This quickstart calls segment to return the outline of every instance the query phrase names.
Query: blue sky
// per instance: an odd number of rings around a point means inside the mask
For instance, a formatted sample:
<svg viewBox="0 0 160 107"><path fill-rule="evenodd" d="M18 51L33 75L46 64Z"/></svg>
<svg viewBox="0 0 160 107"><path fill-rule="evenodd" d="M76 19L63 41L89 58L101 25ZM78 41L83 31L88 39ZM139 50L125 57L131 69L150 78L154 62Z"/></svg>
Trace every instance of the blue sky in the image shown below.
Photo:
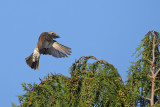
<svg viewBox="0 0 160 107"><path fill-rule="evenodd" d="M91 0L0 0L0 35L1 39L0 41L1 51L0 55L1 75L0 82L1 80L0 97L0 107L11 107L10 101L19 104L16 95L25 94L21 86L21 83L35 83L33 82L40 83L39 78L43 78L45 76L50 73L60 73L67 76L70 76L69 72L69 68L75 60L82 56L87 56L91 55L97 57L95 58L106 60L117 68L124 81L126 79L127 73L126 72L131 64L132 61L136 61L134 57L131 57L136 47L140 44L141 40L148 31L153 30L160 32L160 15L159 13L160 9L160 0ZM30 55L33 51L37 43L40 33L49 31L53 31L62 37L56 40L62 44L72 48L72 55L67 58L61 59L57 59L51 56L41 56L40 60L40 64L39 71L35 71L29 68L25 62L25 58Z"/></svg>

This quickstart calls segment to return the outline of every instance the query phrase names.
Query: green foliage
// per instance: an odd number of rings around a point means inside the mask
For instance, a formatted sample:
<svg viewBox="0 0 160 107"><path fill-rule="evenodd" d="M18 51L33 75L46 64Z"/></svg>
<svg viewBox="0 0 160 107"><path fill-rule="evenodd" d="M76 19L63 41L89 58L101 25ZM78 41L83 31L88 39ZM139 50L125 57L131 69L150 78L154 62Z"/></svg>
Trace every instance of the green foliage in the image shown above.
<svg viewBox="0 0 160 107"><path fill-rule="evenodd" d="M71 91L71 104L73 107L78 106L121 106L123 105L118 93L123 85L121 78L118 73L114 66L102 60L100 61L93 57L82 57L72 65L71 70L71 76L72 74L71 81L71 85L70 83ZM89 58L92 58L97 60L98 61L91 64L87 64Z"/></svg>
<svg viewBox="0 0 160 107"><path fill-rule="evenodd" d="M17 107L17 105L15 105L12 101L11 103L12 107Z"/></svg>
<svg viewBox="0 0 160 107"><path fill-rule="evenodd" d="M25 83L23 84L22 85L25 91L27 91L26 94L19 96L19 100L21 104L22 105L26 107L27 106L34 106L38 107L42 106L46 107L45 106L49 107L54 106L60 107L61 106L66 106L67 103L68 105L69 100L67 99L69 96L68 89L62 87L67 87L68 81L69 83L69 78L59 74L55 75L51 74L51 75L43 79L46 79L43 81L38 85L36 84L32 85L30 84L26 85Z"/></svg>
<svg viewBox="0 0 160 107"><path fill-rule="evenodd" d="M156 92L155 90L159 88L160 85L159 76L156 75L156 73L160 68L160 57L159 46L160 40L159 33L155 31L149 31L145 36L145 37L142 41L141 45L137 48L135 53L134 53L135 55L137 51L137 59L139 56L139 60L131 66L128 72L128 76L127 85L130 84L128 85L132 86L133 90L136 90L137 95L138 93L138 98L136 102L141 106L146 106L151 104L151 100L152 101L155 103L159 103L157 101L160 95L158 89ZM150 97L154 94L154 98ZM154 91L151 90L153 89ZM155 87L154 85L155 83Z"/></svg>
<svg viewBox="0 0 160 107"><path fill-rule="evenodd" d="M35 84L31 85L32 84L28 84L22 83L23 89L27 92L23 95L18 95L21 106L29 107L28 106L32 107L34 106L38 107L41 106L46 107L44 106L51 107L51 106L58 107L76 107L97 106L95 107L102 106L100 107L109 106L115 106L122 107L131 103L125 102L126 98L124 94L126 94L124 90L125 88L121 78L114 66L103 60L99 60L92 56L88 56L90 57L82 57L77 61L74 63L70 69L71 77L67 77L60 74L53 75L53 74L49 75L43 79L39 85ZM97 61L93 63L88 63L88 59L93 59Z"/></svg>

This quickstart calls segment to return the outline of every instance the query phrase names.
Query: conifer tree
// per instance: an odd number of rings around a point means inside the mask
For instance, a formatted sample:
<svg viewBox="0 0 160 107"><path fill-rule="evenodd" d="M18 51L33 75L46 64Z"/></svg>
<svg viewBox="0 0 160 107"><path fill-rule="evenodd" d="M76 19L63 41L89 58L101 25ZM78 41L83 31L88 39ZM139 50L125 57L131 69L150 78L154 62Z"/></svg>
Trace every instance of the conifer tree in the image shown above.
<svg viewBox="0 0 160 107"><path fill-rule="evenodd" d="M136 104L138 104L141 106L147 106L145 105L151 106L151 107L160 105L160 50L159 52L160 38L159 33L155 31L149 31L145 36L145 37L142 41L141 46L140 44L136 51L138 53L137 56L139 59L136 63L135 62L131 68L130 68L128 77L127 84L128 85L130 86L132 91L137 91L138 97L137 101L136 99Z"/></svg>
<svg viewBox="0 0 160 107"><path fill-rule="evenodd" d="M70 70L71 77L67 77L60 74L53 75L53 74L49 75L42 80L40 84L22 84L23 87L26 92L24 95L19 95L19 100L21 104L21 106L34 107L32 106L41 107L46 107L44 106L50 107L54 106L55 107L88 107L86 106L93 107L93 106L100 107L113 107L117 106L122 107L126 104L123 99L124 99L124 95L120 93L124 91L124 85L120 75L119 74L114 66L103 60L99 60L92 56L87 56L89 57L82 57L74 63L73 64ZM93 59L97 61L92 63L88 63L89 59Z"/></svg>

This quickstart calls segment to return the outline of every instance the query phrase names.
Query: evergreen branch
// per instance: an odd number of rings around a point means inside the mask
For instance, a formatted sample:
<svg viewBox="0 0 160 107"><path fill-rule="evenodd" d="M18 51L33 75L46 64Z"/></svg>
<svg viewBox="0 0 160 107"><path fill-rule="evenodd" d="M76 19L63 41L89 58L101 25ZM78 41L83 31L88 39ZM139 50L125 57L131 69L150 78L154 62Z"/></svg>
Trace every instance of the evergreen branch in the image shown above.
<svg viewBox="0 0 160 107"><path fill-rule="evenodd" d="M152 61L148 59L140 59L140 61L148 61L151 65L152 63Z"/></svg>
<svg viewBox="0 0 160 107"><path fill-rule="evenodd" d="M157 76L160 71L160 69L158 69L158 70L155 74L155 78Z"/></svg>
<svg viewBox="0 0 160 107"><path fill-rule="evenodd" d="M155 44L156 46L160 44L159 42Z"/></svg>
<svg viewBox="0 0 160 107"><path fill-rule="evenodd" d="M93 56L84 56L80 57L78 61L78 65L80 65L85 58L90 59L90 58L98 61L94 63L100 62L98 63L108 64L112 66L114 69L114 66L113 65L108 63L108 62L104 60L100 60ZM119 79L122 83L124 85L122 78L118 72L119 78ZM87 59L87 61L88 61L88 60Z"/></svg>
<svg viewBox="0 0 160 107"><path fill-rule="evenodd" d="M140 97L146 100L150 100L149 101L152 99L145 97Z"/></svg>
<svg viewBox="0 0 160 107"><path fill-rule="evenodd" d="M160 88L158 88L153 91L155 92L159 90L160 90Z"/></svg>
<svg viewBox="0 0 160 107"><path fill-rule="evenodd" d="M156 104L160 101L160 97L155 103Z"/></svg>
<svg viewBox="0 0 160 107"><path fill-rule="evenodd" d="M153 77L151 76L147 73L142 72L142 74L144 74L150 77L151 78Z"/></svg>

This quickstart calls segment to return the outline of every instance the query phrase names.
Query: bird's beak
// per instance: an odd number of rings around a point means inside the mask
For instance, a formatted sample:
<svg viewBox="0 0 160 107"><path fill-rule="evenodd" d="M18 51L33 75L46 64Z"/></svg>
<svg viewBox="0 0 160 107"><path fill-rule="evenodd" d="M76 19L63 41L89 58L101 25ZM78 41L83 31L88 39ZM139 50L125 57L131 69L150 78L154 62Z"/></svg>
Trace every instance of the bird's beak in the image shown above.
<svg viewBox="0 0 160 107"><path fill-rule="evenodd" d="M56 33L57 38L59 38L61 37L57 34Z"/></svg>
<svg viewBox="0 0 160 107"><path fill-rule="evenodd" d="M57 34L53 32L48 32L48 34L56 36L56 38L60 38L61 37Z"/></svg>

